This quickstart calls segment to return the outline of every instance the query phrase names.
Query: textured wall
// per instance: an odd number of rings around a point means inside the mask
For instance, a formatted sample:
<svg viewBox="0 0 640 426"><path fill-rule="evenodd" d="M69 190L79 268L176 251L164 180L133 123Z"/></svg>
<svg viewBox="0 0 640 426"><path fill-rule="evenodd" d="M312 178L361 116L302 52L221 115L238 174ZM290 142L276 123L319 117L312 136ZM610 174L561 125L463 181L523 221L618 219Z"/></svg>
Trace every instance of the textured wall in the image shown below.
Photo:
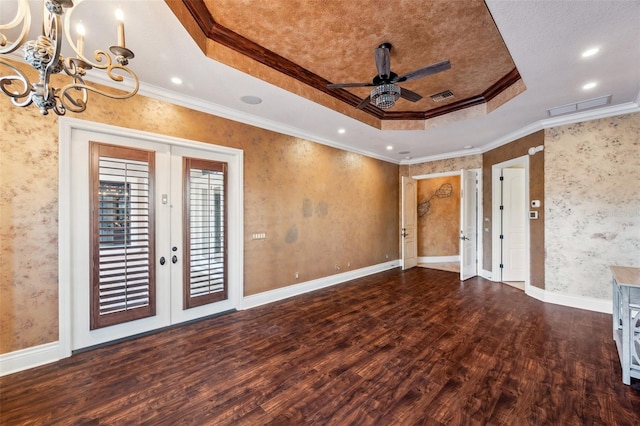
<svg viewBox="0 0 640 426"><path fill-rule="evenodd" d="M410 177L431 174L458 171L465 169L478 169L482 168L482 155L480 154L461 157L433 161L422 163L406 165L400 166L400 175Z"/></svg>
<svg viewBox="0 0 640 426"><path fill-rule="evenodd" d="M89 109L76 118L237 148L244 149L245 263L245 295L252 294L326 276L347 270L360 268L398 258L398 166L325 146L264 130L141 96L125 101L110 100L91 94ZM36 108L16 108L6 99L0 99L0 114L2 126L0 153L0 354L58 340L58 248L58 121L55 115L41 117ZM251 240L251 233L266 232L267 240ZM295 281L295 272L299 272L300 279Z"/></svg>
<svg viewBox="0 0 640 426"><path fill-rule="evenodd" d="M483 243L483 269L492 271L492 166L512 159L528 155L528 148L545 144L544 131L539 131L494 149L483 154L483 219L483 229L482 233ZM544 212L545 202L544 186L545 176L545 150L529 157L529 194L530 200L536 199L541 201L541 208L535 209L539 214L539 220L529 220L530 240L530 284L540 288L545 288L545 270L544 266L545 247L544 230L545 216Z"/></svg>
<svg viewBox="0 0 640 426"><path fill-rule="evenodd" d="M449 176L437 178L423 179L418 181L418 230L417 234L418 240L418 256L454 256L459 255L460 203L460 176Z"/></svg>
<svg viewBox="0 0 640 426"><path fill-rule="evenodd" d="M431 174L452 172L456 171L460 171L464 169L482 169L482 154L460 157L407 165L400 165L399 176L412 177ZM459 225L459 211L457 216L452 218L451 222L455 222L456 229ZM420 232L418 235L418 247L425 243L421 238ZM401 205L399 200L398 207L398 211L401 212ZM399 224L397 232L399 236L401 224ZM399 184L399 191L401 191L401 181ZM420 247L418 256L423 256L420 252ZM460 231L457 228L456 233ZM459 198L459 189L458 196Z"/></svg>
<svg viewBox="0 0 640 426"><path fill-rule="evenodd" d="M546 223L545 230L547 245L546 272L546 290L573 295L607 299L611 298L609 265L640 266L640 113L547 129L545 133L545 167Z"/></svg>

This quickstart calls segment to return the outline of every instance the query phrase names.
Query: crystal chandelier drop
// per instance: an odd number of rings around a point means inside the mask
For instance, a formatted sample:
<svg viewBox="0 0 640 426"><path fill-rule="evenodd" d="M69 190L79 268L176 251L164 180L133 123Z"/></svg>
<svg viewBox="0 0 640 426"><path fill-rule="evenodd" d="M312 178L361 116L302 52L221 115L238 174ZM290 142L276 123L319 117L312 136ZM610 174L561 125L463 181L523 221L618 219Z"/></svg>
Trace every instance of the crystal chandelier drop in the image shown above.
<svg viewBox="0 0 640 426"><path fill-rule="evenodd" d="M382 84L377 86L371 91L370 98L377 108L385 109L393 107L400 96L400 87L394 84L391 83L387 84Z"/></svg>
<svg viewBox="0 0 640 426"><path fill-rule="evenodd" d="M44 0L45 8L42 27L42 34L35 40L25 41L31 26L31 16L28 0L19 0L16 16L9 24L0 23L0 55L8 55L23 46L24 60L39 72L39 81L32 83L23 72L0 58L0 88L4 94L10 97L13 104L20 107L26 107L33 103L38 106L42 115L47 115L51 109L58 115L64 115L67 110L78 113L82 112L86 109L89 91L114 99L126 99L135 95L139 87L139 80L135 73L127 67L128 61L135 56L125 45L123 14L120 10L116 11L118 44L109 48L111 54L104 50L95 50L94 55L95 63L84 56L84 28L80 23L77 28L77 42L74 43L69 33L70 19L74 6L74 0ZM124 94L109 93L85 83L86 71L93 68L104 70L111 80L119 83L124 81L123 75L128 75L133 81L133 88ZM57 88L51 86L50 76L63 72L71 79L66 85ZM65 58L61 55L62 49L63 33L68 43L75 53L77 57ZM15 41L9 41L3 32L8 30L19 30L19 35ZM2 73L2 67L8 68L11 74ZM84 0L76 0L76 6Z"/></svg>

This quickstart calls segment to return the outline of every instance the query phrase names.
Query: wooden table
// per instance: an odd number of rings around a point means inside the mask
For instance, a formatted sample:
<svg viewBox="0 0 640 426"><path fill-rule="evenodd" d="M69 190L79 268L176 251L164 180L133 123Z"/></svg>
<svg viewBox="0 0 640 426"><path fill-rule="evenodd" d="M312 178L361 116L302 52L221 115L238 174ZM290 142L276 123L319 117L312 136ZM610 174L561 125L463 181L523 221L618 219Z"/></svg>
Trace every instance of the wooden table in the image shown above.
<svg viewBox="0 0 640 426"><path fill-rule="evenodd" d="M624 384L630 385L631 377L640 379L640 268L634 267L612 266L610 268L613 274L612 284L613 288L613 337L615 341L620 359L622 370L622 380Z"/></svg>

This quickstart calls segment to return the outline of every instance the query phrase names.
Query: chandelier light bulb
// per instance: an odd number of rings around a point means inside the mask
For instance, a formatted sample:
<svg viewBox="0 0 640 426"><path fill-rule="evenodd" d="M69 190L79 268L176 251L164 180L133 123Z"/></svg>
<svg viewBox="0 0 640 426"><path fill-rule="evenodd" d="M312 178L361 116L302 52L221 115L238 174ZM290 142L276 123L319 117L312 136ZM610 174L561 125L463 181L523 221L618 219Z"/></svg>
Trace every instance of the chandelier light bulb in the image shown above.
<svg viewBox="0 0 640 426"><path fill-rule="evenodd" d="M78 35L77 40L77 49L79 53L80 57L84 55L84 37L86 33L84 25L83 25L82 22L78 23L76 27L76 31Z"/></svg>
<svg viewBox="0 0 640 426"><path fill-rule="evenodd" d="M122 10L120 9L116 9L115 14L116 19L118 23L117 23L118 45L119 46L124 48L125 46L124 20L124 14Z"/></svg>

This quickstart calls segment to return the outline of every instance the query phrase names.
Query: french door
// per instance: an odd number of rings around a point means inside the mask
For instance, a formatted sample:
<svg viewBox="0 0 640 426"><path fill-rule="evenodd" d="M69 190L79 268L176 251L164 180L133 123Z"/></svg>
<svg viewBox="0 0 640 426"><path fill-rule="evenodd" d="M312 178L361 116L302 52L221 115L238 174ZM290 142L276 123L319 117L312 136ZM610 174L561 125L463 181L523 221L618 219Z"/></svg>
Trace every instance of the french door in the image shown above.
<svg viewBox="0 0 640 426"><path fill-rule="evenodd" d="M241 235L232 235L239 230L238 209L238 166L237 153L194 144L164 142L152 137L134 137L110 133L77 130L71 135L70 152L71 173L70 186L71 290L71 350L79 349L238 308L242 287L237 260L232 255L241 249Z"/></svg>

